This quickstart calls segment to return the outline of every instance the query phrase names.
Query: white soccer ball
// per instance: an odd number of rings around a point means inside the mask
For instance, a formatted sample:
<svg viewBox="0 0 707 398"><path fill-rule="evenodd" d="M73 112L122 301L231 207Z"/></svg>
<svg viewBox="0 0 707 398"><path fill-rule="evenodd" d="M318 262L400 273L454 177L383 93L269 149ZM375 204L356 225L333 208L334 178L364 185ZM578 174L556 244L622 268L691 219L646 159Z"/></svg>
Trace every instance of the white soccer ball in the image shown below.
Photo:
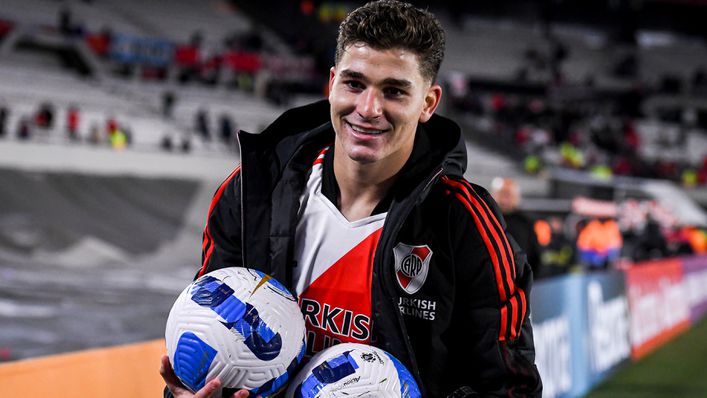
<svg viewBox="0 0 707 398"><path fill-rule="evenodd" d="M168 317L165 336L168 356L176 374L185 386L194 392L217 376L226 392L244 388L250 390L252 394L268 397L283 389L299 366L305 351L305 323L295 298L281 283L261 272L250 269L231 267L210 272L189 285L177 298Z"/></svg>
<svg viewBox="0 0 707 398"><path fill-rule="evenodd" d="M407 369L395 358L384 350L368 345L352 343L343 343L328 348L315 355L293 379L286 393L286 398L323 398L346 397L406 398L420 398L421 394L415 380Z"/></svg>

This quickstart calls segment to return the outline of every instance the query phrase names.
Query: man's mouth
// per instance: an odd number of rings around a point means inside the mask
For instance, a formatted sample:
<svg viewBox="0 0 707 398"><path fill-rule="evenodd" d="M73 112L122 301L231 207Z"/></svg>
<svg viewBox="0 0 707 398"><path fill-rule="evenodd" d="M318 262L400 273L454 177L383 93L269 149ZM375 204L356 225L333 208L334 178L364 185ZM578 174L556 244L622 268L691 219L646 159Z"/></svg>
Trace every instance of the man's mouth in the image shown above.
<svg viewBox="0 0 707 398"><path fill-rule="evenodd" d="M378 135L388 130L384 130L376 129L366 128L354 125L348 122L346 122L351 128L353 130L358 133L370 135Z"/></svg>

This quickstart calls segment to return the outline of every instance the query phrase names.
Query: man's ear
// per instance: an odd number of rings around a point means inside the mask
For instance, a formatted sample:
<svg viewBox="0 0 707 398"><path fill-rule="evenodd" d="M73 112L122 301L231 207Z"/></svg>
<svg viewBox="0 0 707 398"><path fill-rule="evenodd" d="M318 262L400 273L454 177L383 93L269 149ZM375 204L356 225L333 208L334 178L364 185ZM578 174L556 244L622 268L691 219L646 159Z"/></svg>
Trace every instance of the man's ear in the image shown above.
<svg viewBox="0 0 707 398"><path fill-rule="evenodd" d="M427 92L425 96L423 108L419 118L419 123L424 123L428 121L434 113L439 104L441 100L442 92L441 86L437 84L432 84Z"/></svg>
<svg viewBox="0 0 707 398"><path fill-rule="evenodd" d="M330 69L330 74L328 87L328 91L329 95L331 94L334 82L336 75L336 66L332 66Z"/></svg>

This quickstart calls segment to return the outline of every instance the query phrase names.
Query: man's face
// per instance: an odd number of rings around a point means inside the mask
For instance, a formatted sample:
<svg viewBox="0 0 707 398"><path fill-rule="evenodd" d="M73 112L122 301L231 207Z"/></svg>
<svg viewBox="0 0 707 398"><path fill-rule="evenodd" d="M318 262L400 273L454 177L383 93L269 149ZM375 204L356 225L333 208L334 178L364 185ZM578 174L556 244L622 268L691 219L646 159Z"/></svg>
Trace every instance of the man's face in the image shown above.
<svg viewBox="0 0 707 398"><path fill-rule="evenodd" d="M331 68L329 86L330 90L331 118L336 135L337 147L343 150L349 160L362 164L378 162L401 167L409 156L412 149L417 124L429 120L437 106L441 95L441 88L437 85L433 85L422 76L417 57L414 53L402 49L376 50L364 45L351 45L346 50L336 66Z"/></svg>
<svg viewBox="0 0 707 398"><path fill-rule="evenodd" d="M518 206L520 198L520 195L518 187L515 183L508 180L504 180L494 190L492 196L499 206L503 214L509 213L515 210Z"/></svg>

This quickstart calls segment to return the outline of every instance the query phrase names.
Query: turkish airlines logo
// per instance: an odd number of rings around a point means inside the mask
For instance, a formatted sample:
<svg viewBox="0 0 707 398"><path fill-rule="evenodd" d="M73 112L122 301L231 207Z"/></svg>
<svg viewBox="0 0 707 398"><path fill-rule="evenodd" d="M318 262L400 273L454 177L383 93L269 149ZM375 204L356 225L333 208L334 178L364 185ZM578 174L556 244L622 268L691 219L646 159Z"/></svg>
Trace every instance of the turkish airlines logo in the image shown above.
<svg viewBox="0 0 707 398"><path fill-rule="evenodd" d="M400 243L394 248L396 278L401 288L409 294L413 294L420 290L424 283L428 273L430 260L433 253L427 245L417 246L412 246Z"/></svg>

